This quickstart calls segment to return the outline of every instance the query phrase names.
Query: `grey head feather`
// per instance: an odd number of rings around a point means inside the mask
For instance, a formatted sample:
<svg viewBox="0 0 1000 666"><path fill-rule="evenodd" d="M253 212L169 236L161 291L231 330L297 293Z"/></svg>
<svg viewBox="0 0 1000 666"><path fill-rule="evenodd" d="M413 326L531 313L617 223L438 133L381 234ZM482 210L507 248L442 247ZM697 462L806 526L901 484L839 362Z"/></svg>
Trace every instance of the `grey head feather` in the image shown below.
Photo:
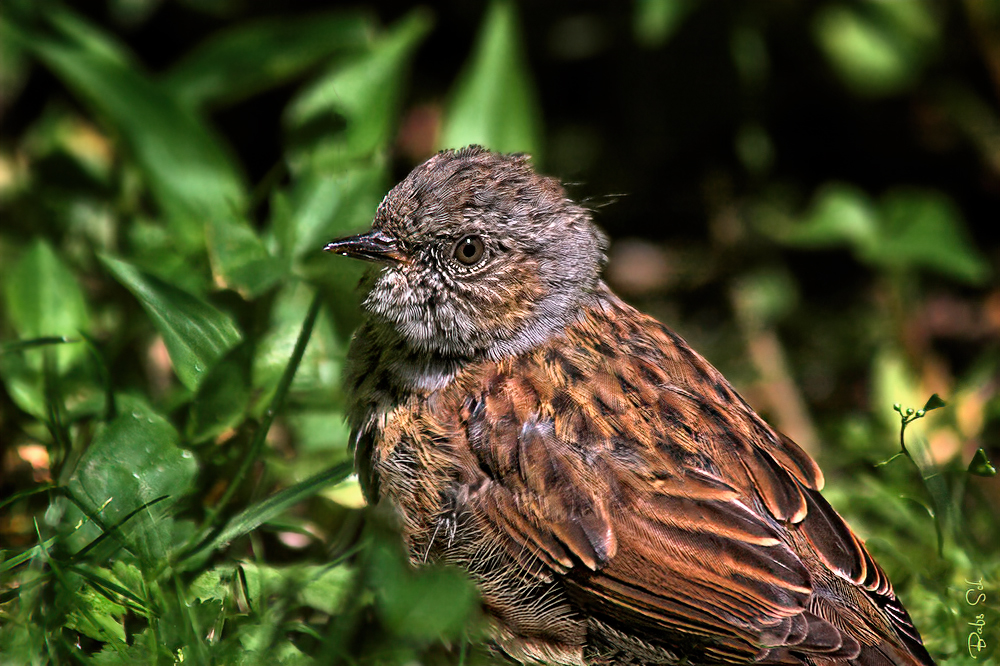
<svg viewBox="0 0 1000 666"><path fill-rule="evenodd" d="M397 339L412 351L450 359L484 357L499 359L540 345L576 317L580 304L598 289L607 241L591 220L590 212L569 199L559 181L534 173L527 156L498 154L475 145L459 150L443 151L419 166L387 194L377 211L372 229L393 240L406 260L387 264L369 273L362 285L368 292L363 304L370 316L368 332ZM479 237L485 249L481 260L469 267L455 258L456 243L469 236Z"/></svg>

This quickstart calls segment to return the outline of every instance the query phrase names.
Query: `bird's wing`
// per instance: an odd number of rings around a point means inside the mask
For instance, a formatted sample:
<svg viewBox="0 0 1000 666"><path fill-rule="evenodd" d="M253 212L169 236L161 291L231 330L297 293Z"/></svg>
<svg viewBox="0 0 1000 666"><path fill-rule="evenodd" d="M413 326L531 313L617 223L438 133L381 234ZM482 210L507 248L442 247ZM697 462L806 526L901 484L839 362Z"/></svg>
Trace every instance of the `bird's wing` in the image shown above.
<svg viewBox="0 0 1000 666"><path fill-rule="evenodd" d="M625 356L590 348L549 351L500 373L467 414L469 444L490 481L475 497L476 510L509 538L508 551L540 575L563 574L567 591L584 614L654 641L665 636L725 659L799 663L796 653L850 660L869 647L891 654L884 663L919 664L893 645L891 625L911 651L923 651L909 618L894 597L888 579L847 526L818 493L823 478L814 462L791 441L775 433L749 409L717 371L679 341L661 342L672 353L694 355L677 362L696 378L670 373L672 358L652 345ZM866 601L878 617L839 615L841 605ZM869 626L846 626L860 620Z"/></svg>

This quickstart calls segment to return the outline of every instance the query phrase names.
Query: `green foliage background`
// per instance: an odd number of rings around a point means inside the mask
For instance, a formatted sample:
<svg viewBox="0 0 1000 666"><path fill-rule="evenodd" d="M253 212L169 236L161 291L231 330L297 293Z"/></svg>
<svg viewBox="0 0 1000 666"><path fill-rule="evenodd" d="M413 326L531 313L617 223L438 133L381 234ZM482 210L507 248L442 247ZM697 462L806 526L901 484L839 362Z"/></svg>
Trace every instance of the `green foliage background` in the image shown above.
<svg viewBox="0 0 1000 666"><path fill-rule="evenodd" d="M491 659L476 644L483 631L474 591L458 571L407 568L386 515L363 508L350 461L339 374L358 312L359 265L321 255L326 240L365 228L390 185L436 148L481 143L499 150L531 152L540 168L565 179L614 237L607 276L616 289L681 332L731 377L758 408L818 457L828 477L827 495L882 562L940 664L986 663L1000 653L1000 488L991 464L1000 454L1000 287L1000 3L906 2L741 3L639 0L626 7L518 6L513 1L349 8L306 2L283 7L226 0L111 0L101 3L7 0L0 16L0 299L0 664L171 664L456 663ZM920 408L933 392L949 402L906 428L907 456L896 457L907 407ZM144 44L143 37L187 33L191 44Z"/></svg>

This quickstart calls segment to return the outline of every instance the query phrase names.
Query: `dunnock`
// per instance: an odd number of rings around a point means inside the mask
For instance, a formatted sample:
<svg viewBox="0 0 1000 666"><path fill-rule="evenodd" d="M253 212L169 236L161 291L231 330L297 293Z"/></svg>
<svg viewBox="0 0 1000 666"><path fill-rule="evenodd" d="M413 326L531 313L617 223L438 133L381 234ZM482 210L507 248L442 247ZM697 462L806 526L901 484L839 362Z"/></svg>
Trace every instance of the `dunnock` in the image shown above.
<svg viewBox="0 0 1000 666"><path fill-rule="evenodd" d="M346 380L358 473L368 501L394 505L412 562L441 561L462 566L478 584L495 646L516 661L573 665L715 663L909 665L934 664L885 574L844 521L819 494L824 476L809 455L758 417L720 373L669 329L618 299L600 278L606 241L587 210L571 201L557 180L535 174L525 156L497 154L479 147L442 152L418 167L386 196L368 233L331 242L326 250L376 263L364 280L366 319L351 343Z"/></svg>

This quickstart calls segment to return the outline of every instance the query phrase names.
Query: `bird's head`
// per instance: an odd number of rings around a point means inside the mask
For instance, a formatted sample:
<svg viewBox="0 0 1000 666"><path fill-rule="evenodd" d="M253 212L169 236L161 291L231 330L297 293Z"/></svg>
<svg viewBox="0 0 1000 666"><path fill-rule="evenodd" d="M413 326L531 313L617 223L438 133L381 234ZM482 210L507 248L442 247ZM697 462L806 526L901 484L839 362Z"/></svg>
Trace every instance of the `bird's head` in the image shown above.
<svg viewBox="0 0 1000 666"><path fill-rule="evenodd" d="M605 236L592 224L589 212L569 199L557 180L535 174L526 156L497 154L477 146L442 152L417 167L382 200L370 232L328 243L325 250L378 263L363 283L368 292L363 305L371 316L393 327L415 350L452 357L501 357L539 345L576 316L581 300L595 289L604 260Z"/></svg>

